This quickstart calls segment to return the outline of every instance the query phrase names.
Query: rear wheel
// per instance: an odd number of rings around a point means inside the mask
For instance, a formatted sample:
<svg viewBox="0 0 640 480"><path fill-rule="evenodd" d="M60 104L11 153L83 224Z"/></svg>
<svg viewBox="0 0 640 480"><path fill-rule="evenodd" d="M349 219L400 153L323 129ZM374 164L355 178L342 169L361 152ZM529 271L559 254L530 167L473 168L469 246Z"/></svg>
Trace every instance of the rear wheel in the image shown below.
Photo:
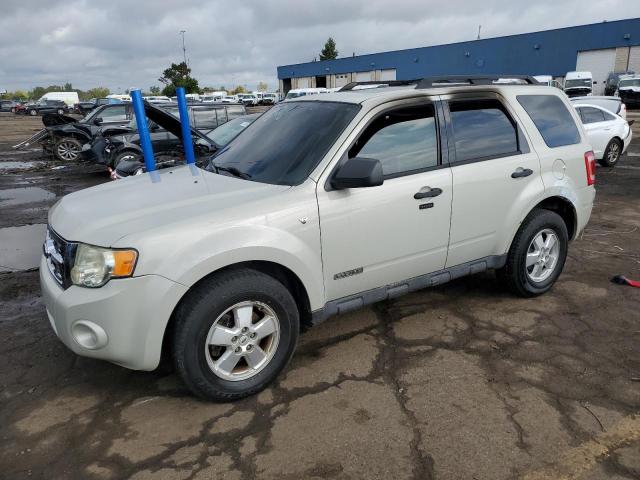
<svg viewBox="0 0 640 480"><path fill-rule="evenodd" d="M615 138L609 142L606 148L602 159L598 161L601 166L606 167L614 167L617 163L622 153L623 146L621 141Z"/></svg>
<svg viewBox="0 0 640 480"><path fill-rule="evenodd" d="M29 115L34 116L38 115L37 114L37 110L33 109L30 109L29 111Z"/></svg>
<svg viewBox="0 0 640 480"><path fill-rule="evenodd" d="M11 113L14 113L15 115L16 111L15 107L13 107L10 109Z"/></svg>
<svg viewBox="0 0 640 480"><path fill-rule="evenodd" d="M80 154L82 147L79 141L74 138L69 137L65 137L57 142L54 149L54 153L57 159L64 161L73 161L77 160Z"/></svg>
<svg viewBox="0 0 640 480"><path fill-rule="evenodd" d="M227 272L205 280L186 297L176 310L172 342L174 363L177 371L189 389L197 396L214 401L231 401L256 393L266 387L284 368L292 356L297 342L299 329L299 315L295 301L287 288L273 277L251 269L241 269Z"/></svg>
<svg viewBox="0 0 640 480"><path fill-rule="evenodd" d="M546 292L552 287L562 271L566 259L568 246L568 231L563 219L556 213L548 210L538 209L530 213L519 229L509 251L506 264L498 273L512 291L520 296L527 297L537 296Z"/></svg>
<svg viewBox="0 0 640 480"><path fill-rule="evenodd" d="M62 115L65 113L63 109L58 109L57 112L57 114Z"/></svg>

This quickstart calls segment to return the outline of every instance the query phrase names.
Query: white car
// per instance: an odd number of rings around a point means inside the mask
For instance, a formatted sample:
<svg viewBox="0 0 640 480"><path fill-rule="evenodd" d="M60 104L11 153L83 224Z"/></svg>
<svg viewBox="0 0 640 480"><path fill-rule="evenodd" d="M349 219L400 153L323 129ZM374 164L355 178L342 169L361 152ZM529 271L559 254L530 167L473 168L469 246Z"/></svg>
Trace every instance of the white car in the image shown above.
<svg viewBox="0 0 640 480"><path fill-rule="evenodd" d="M258 99L258 98L255 94L251 93L245 93L243 94L238 94L237 96L240 102L244 104L245 105L253 106L258 105L259 100Z"/></svg>
<svg viewBox="0 0 640 480"><path fill-rule="evenodd" d="M50 210L40 273L44 304L54 332L74 353L141 370L155 370L163 353L170 353L179 376L194 394L210 400L229 401L259 392L277 377L293 356L301 328L367 305L489 269L495 269L508 287L519 296L534 297L550 290L562 271L570 244L587 226L595 196L595 160L577 114L559 89L540 85L497 85L480 76L461 82L458 76L455 85L444 85L442 79L425 79L403 86L305 96L276 104L246 128L204 168L188 165L152 172L64 195Z"/></svg>
<svg viewBox="0 0 640 480"><path fill-rule="evenodd" d="M626 106L618 96L582 96L580 97L573 97L569 99L574 105L581 104L588 104L597 106L603 108L611 113L615 114L626 120L627 116L627 110Z"/></svg>
<svg viewBox="0 0 640 480"><path fill-rule="evenodd" d="M220 101L220 103L240 103L240 101L237 95L230 95L223 97Z"/></svg>
<svg viewBox="0 0 640 480"><path fill-rule="evenodd" d="M583 103L579 103L573 105L580 116L582 123L587 134L588 139L592 146L595 157L600 165L607 167L614 167L622 156L626 151L631 141L632 135L632 131L628 122L619 116L614 114L606 109L594 104Z"/></svg>

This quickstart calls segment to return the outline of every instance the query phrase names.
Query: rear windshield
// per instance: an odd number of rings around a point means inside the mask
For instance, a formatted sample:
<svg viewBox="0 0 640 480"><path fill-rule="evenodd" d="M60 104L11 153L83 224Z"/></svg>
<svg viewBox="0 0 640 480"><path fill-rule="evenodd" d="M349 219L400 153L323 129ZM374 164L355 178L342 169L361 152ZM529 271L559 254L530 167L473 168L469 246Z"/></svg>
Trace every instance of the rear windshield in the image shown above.
<svg viewBox="0 0 640 480"><path fill-rule="evenodd" d="M529 115L539 131L548 147L552 148L581 143L580 134L573 117L561 99L554 95L518 95L517 100Z"/></svg>
<svg viewBox="0 0 640 480"><path fill-rule="evenodd" d="M309 175L359 110L360 105L334 102L310 102L289 102L278 104L262 115L228 146L219 153L213 160L216 166L236 169L247 179L265 183L285 185L296 185L302 183Z"/></svg>
<svg viewBox="0 0 640 480"><path fill-rule="evenodd" d="M590 88L592 87L592 83L591 79L572 79L570 80L565 80L565 88Z"/></svg>

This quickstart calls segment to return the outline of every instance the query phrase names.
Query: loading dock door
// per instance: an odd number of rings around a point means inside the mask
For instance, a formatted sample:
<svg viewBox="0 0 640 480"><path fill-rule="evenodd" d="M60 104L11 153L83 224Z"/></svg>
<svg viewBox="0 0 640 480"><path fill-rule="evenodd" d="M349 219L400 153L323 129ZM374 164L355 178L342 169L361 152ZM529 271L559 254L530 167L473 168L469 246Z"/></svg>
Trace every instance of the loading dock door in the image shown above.
<svg viewBox="0 0 640 480"><path fill-rule="evenodd" d="M380 79L380 80L387 81L396 80L396 69L383 69L385 70L381 70Z"/></svg>
<svg viewBox="0 0 640 480"><path fill-rule="evenodd" d="M358 82L372 81L374 72L372 71L368 71L364 72L357 72L356 75L355 81Z"/></svg>
<svg viewBox="0 0 640 480"><path fill-rule="evenodd" d="M628 70L633 71L640 74L640 46L635 46L630 48L629 55L629 63Z"/></svg>
<svg viewBox="0 0 640 480"><path fill-rule="evenodd" d="M584 51L578 52L576 71L587 71L592 73L594 83L593 90L593 95L603 95L605 84L608 74L614 70L616 49L607 49Z"/></svg>

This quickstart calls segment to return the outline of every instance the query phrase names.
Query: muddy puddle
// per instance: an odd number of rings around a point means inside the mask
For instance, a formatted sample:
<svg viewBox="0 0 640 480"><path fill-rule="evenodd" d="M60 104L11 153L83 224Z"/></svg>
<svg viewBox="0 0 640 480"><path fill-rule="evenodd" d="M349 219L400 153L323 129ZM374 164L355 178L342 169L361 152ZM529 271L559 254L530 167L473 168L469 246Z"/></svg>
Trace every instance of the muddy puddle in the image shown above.
<svg viewBox="0 0 640 480"><path fill-rule="evenodd" d="M36 224L17 227L0 228L0 272L12 272L33 269L39 266L41 252L46 230L46 224Z"/></svg>
<svg viewBox="0 0 640 480"><path fill-rule="evenodd" d="M24 204L46 201L54 199L56 195L49 191L39 187L22 187L20 188L15 188L0 190L0 207L14 206Z"/></svg>

